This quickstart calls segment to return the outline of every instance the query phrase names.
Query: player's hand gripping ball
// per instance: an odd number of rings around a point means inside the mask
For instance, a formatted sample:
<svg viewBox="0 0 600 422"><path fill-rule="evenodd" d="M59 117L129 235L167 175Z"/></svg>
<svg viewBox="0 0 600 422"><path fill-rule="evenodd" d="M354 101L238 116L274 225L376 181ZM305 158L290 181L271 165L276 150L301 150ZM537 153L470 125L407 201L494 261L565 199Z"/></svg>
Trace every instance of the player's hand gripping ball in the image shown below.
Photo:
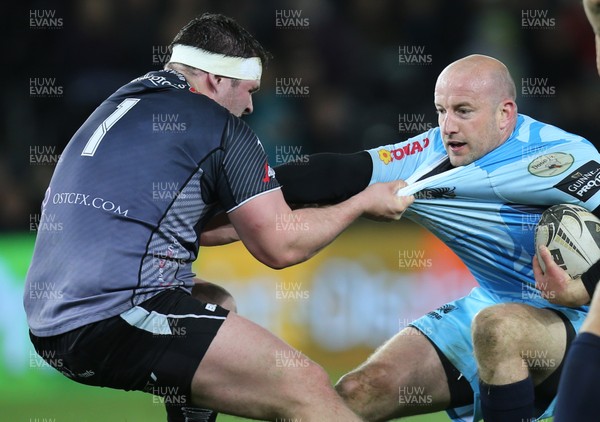
<svg viewBox="0 0 600 422"><path fill-rule="evenodd" d="M547 246L555 262L573 278L577 278L586 271L589 267L600 259L600 220L583 207L565 204L560 204L551 207L544 211L536 227L535 234L535 244L537 257L541 267L545 272L545 265L539 254L539 245Z"/></svg>

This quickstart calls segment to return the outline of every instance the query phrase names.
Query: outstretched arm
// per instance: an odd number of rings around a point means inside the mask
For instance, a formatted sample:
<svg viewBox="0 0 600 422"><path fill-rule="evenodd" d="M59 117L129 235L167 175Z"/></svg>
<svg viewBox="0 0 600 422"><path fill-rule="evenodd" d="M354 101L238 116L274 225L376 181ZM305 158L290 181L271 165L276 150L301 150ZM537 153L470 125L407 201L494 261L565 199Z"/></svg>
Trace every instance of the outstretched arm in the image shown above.
<svg viewBox="0 0 600 422"><path fill-rule="evenodd" d="M401 181L383 183L376 183L345 201L335 205L319 208L305 208L292 211L285 201L280 190L273 190L250 200L229 213L229 217L245 246L259 261L273 268L284 268L307 260L332 241L357 218L364 214L387 219L399 219L404 211L414 200L413 196L403 197L396 196L397 190L407 184Z"/></svg>
<svg viewBox="0 0 600 422"><path fill-rule="evenodd" d="M376 183L363 190L370 180L366 180L359 193L338 204L323 208L304 208L293 211L285 200L275 173L269 166L262 146L254 133L239 119L231 117L225 129L221 148L215 151L206 164L207 170L204 181L207 192L215 192L214 197L227 212L230 220L243 243L253 256L263 263L274 268L283 268L306 260L328 244L357 218L364 214L391 219L399 219L404 211L414 200L413 196L399 197L395 193L407 183L398 180L388 183ZM370 158L366 152L365 160L370 166ZM322 185L328 181L319 181Z"/></svg>

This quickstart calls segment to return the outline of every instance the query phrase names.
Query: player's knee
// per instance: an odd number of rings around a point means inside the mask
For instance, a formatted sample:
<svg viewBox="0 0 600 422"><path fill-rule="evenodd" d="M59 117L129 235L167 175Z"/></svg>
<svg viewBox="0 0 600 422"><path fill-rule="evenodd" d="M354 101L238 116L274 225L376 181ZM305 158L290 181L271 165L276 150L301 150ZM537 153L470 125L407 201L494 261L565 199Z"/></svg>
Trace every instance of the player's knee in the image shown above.
<svg viewBox="0 0 600 422"><path fill-rule="evenodd" d="M370 363L342 377L335 386L336 391L348 404L372 401L372 398L398 388L398 380L393 380L390 375L391 371L382 363Z"/></svg>
<svg viewBox="0 0 600 422"><path fill-rule="evenodd" d="M352 398L357 396L357 392L360 390L361 384L356 373L351 373L343 376L335 385L335 389L340 396L346 401L352 400Z"/></svg>
<svg viewBox="0 0 600 422"><path fill-rule="evenodd" d="M477 355L484 355L491 356L500 353L505 353L510 346L516 345L520 330L518 326L519 323L510 304L503 304L488 307L483 309L476 314L472 323L472 336L474 349Z"/></svg>
<svg viewBox="0 0 600 422"><path fill-rule="evenodd" d="M276 390L281 396L278 401L283 405L279 413L283 416L287 411L288 415L290 410L307 408L335 396L331 381L326 371L319 365L306 358L308 365L302 368L302 371L290 371L290 375L282 379L282 383Z"/></svg>

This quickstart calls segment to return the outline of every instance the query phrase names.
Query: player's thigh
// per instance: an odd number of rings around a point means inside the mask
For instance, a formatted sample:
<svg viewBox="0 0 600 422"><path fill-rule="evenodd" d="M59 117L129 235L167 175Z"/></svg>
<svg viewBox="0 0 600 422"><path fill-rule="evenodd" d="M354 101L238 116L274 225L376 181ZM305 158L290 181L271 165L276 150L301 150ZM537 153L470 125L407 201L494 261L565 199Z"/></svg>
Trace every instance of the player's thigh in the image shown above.
<svg viewBox="0 0 600 422"><path fill-rule="evenodd" d="M489 307L476 314L473 325L473 340L475 345L494 345L495 349L505 354L519 354L523 360L523 364L528 366L535 384L539 384L553 373L559 366L565 354L567 343L567 329L565 324L570 324L566 317L562 317L554 310L546 308L537 308L529 305L516 303L505 303ZM485 351L485 346L476 350L476 355L496 353L494 350Z"/></svg>
<svg viewBox="0 0 600 422"><path fill-rule="evenodd" d="M525 362L528 366L532 375L535 384L537 385L541 383L549 377L560 367L566 353L568 342L567 329L566 324L571 324L566 318L560 316L556 311L548 309L540 309L526 305L522 305L525 316L531 315L530 323L521 329L527 330L526 342L524 342L522 355Z"/></svg>
<svg viewBox="0 0 600 422"><path fill-rule="evenodd" d="M333 400L337 397L324 370L304 355L262 327L231 312L212 342L193 377L192 386L193 399L195 403L209 406L214 409L232 414L243 414L248 417L264 418L266 414L274 418L291 411L296 407L301 407L315 398L319 400Z"/></svg>
<svg viewBox="0 0 600 422"><path fill-rule="evenodd" d="M427 337L420 331L413 327L407 327L389 340L382 346L367 360L366 365L374 367L384 367L392 378L396 380L394 392L401 396L409 395L413 392L419 392L424 395L423 400L433 405L437 404L441 405L440 409L446 408L450 401L450 393L446 373L437 351ZM405 397L395 397L401 406L408 403L412 398Z"/></svg>

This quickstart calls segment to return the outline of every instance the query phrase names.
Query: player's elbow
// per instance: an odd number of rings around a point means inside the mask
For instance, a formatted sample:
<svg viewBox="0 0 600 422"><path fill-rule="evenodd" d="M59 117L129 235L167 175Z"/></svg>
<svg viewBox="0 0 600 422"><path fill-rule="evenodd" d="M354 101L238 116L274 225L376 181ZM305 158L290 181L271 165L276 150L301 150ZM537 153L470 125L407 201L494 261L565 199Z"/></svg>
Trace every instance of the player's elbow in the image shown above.
<svg viewBox="0 0 600 422"><path fill-rule="evenodd" d="M304 261L309 258L305 254L291 248L274 248L270 250L263 250L260 254L254 256L262 263L273 269L280 270L294 265Z"/></svg>
<svg viewBox="0 0 600 422"><path fill-rule="evenodd" d="M301 261L299 261L287 256L269 256L261 260L262 263L273 269L278 270L286 268L294 265Z"/></svg>
<svg viewBox="0 0 600 422"><path fill-rule="evenodd" d="M266 260L262 262L272 269L279 270L284 269L288 267L293 265L293 263L285 261L279 260Z"/></svg>

